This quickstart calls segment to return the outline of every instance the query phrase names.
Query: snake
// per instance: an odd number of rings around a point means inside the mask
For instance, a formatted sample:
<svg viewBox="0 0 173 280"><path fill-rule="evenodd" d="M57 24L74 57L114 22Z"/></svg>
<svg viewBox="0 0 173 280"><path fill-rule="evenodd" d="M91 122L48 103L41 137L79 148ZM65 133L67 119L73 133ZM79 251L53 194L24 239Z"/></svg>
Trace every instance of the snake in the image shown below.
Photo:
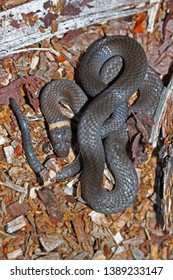
<svg viewBox="0 0 173 280"><path fill-rule="evenodd" d="M41 109L49 128L49 135L54 150L58 157L66 157L69 151L72 139L71 124L72 120L63 115L60 108L61 101L67 102L72 110L79 120L77 131L77 140L82 160L81 187L81 196L89 207L98 213L111 214L124 211L135 200L139 186L138 177L134 167L127 153L128 134L126 121L129 115L128 99L136 92L140 92L136 103L132 107L135 112L143 112L148 114L154 116L160 97L163 87L162 81L157 73L148 65L146 54L142 46L135 40L127 36L118 35L114 36L107 36L93 42L88 48L80 61L78 71L79 85L72 81L63 79L50 81L41 91L40 100ZM24 121L19 112L20 109L13 99L9 103L17 117L23 136L23 144L27 159L29 163L32 161L32 168L37 173L43 166L38 164L38 160L33 160L34 155L31 140L28 136L28 126L22 125ZM105 161L112 172L115 179L115 184L110 192L103 187L103 174L105 166ZM78 159L69 167L65 167L61 173L57 174L57 180L67 178L80 170L81 166ZM34 163L37 167L35 170Z"/></svg>

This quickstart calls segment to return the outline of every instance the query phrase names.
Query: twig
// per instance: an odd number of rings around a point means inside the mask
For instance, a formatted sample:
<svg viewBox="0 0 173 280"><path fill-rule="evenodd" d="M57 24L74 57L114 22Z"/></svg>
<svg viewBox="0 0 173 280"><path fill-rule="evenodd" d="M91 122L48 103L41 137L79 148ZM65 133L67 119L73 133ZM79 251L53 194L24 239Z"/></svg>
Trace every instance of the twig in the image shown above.
<svg viewBox="0 0 173 280"><path fill-rule="evenodd" d="M26 48L24 49L20 49L12 51L0 51L0 58L4 58L3 57L11 55L20 53L24 52L35 51L49 51L49 52L54 54L54 55L58 56L61 54L52 48Z"/></svg>
<svg viewBox="0 0 173 280"><path fill-rule="evenodd" d="M25 193L25 190L21 187L9 181L10 182L5 182L5 183L1 181L0 180L0 185L11 188L13 190L17 191L21 193Z"/></svg>
<svg viewBox="0 0 173 280"><path fill-rule="evenodd" d="M153 33L154 29L155 22L156 18L160 5L160 4L162 1L163 0L158 0L158 3L155 2L155 0L150 0L150 4L156 3L154 4L156 5L152 7L148 12L149 16L148 23L147 31L151 33Z"/></svg>
<svg viewBox="0 0 173 280"><path fill-rule="evenodd" d="M139 125L138 128L140 132L141 132L143 136L145 141L149 140L148 139L148 134L146 129L140 121L136 115L132 107L132 106L129 105L131 111L136 121L136 124Z"/></svg>

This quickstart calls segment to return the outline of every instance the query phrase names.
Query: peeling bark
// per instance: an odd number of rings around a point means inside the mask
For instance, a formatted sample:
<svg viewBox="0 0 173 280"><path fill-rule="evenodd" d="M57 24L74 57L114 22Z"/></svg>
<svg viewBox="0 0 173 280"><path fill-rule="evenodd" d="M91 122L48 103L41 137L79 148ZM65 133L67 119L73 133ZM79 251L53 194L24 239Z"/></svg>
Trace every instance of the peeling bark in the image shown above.
<svg viewBox="0 0 173 280"><path fill-rule="evenodd" d="M66 33L71 30L77 29L112 19L124 17L149 10L160 2L159 0L155 0L151 3L146 0L141 1L137 0L128 0L128 5L126 0L117 1L119 0L66 0L51 0L53 1L42 0L38 1L36 0L5 11L0 12L0 35L1 39L0 50L0 58L1 58L13 53L13 51L31 45L44 39L48 39L54 36L60 38Z"/></svg>

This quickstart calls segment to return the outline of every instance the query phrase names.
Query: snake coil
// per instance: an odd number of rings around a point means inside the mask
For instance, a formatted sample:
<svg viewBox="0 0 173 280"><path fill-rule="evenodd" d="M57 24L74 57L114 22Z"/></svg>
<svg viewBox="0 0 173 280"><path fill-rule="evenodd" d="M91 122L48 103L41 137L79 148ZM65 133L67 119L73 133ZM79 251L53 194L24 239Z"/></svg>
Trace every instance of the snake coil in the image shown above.
<svg viewBox="0 0 173 280"><path fill-rule="evenodd" d="M110 36L95 41L87 50L80 64L79 71L79 78L83 90L73 82L65 80L52 81L45 86L41 93L41 109L46 120L49 126L50 133L50 137L56 153L59 157L67 156L71 142L71 135L70 120L62 114L59 105L62 99L68 102L75 114L82 112L79 122L78 129L78 143L82 157L83 166L81 178L81 185L82 197L91 208L100 213L110 214L122 211L128 207L135 198L138 190L138 179L132 163L127 155L126 148L128 137L126 122L129 114L128 101L132 94L138 90L140 91L140 98L133 108L137 112L139 111L154 115L159 100L163 85L159 77L153 69L148 66L146 55L140 44L133 39L126 36ZM116 183L112 191L107 191L102 188L102 179L105 163L107 162L115 178ZM20 126L23 136L23 146L29 147L25 149L26 156L28 161L35 172L39 172L41 166L37 167L37 161L31 162L33 158L33 151L28 145L29 138L26 132L27 128L20 124ZM71 167L63 170L61 174L57 174L57 179L61 179L67 177L79 169L79 162L76 161ZM23 118L18 114L19 123L23 123ZM91 102L88 102L88 97L92 98ZM14 111L17 110L13 104Z"/></svg>

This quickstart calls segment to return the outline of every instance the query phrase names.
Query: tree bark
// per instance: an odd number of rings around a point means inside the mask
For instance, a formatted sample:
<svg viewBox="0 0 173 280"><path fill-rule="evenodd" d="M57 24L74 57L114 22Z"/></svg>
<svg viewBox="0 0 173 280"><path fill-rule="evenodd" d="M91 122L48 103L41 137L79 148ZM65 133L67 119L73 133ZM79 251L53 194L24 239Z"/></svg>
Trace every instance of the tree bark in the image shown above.
<svg viewBox="0 0 173 280"><path fill-rule="evenodd" d="M0 36L1 40L0 49L0 58L4 57L14 51L52 37L56 35L59 39L70 30L77 29L112 19L124 17L145 11L150 10L161 2L158 0L152 0L151 2L146 0L141 1L137 0L92 0L52 0L50 1L46 0L35 0L0 13Z"/></svg>

